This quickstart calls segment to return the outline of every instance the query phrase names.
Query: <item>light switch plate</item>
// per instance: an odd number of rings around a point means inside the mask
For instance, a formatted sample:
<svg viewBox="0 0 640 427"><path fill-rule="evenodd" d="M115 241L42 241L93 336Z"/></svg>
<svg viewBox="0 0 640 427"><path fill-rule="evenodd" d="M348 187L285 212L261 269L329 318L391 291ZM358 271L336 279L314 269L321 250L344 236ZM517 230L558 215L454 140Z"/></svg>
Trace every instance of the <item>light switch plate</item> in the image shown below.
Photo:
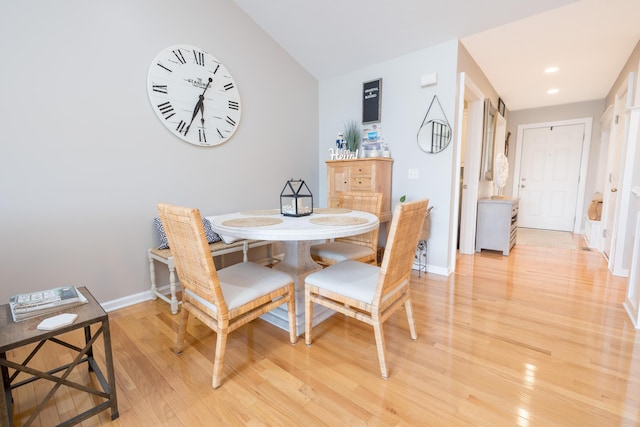
<svg viewBox="0 0 640 427"><path fill-rule="evenodd" d="M408 179L411 180L415 180L419 179L419 169L413 168L408 170Z"/></svg>
<svg viewBox="0 0 640 427"><path fill-rule="evenodd" d="M429 86L437 83L437 74L436 72L424 75L421 76L421 87Z"/></svg>

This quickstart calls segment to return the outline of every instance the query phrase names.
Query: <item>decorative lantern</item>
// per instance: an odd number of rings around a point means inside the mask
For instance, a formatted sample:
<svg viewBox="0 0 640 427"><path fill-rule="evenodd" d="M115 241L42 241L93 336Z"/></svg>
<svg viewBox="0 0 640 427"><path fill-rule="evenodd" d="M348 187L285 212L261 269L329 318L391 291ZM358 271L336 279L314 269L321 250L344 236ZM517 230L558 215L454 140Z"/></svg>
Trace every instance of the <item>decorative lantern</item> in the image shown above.
<svg viewBox="0 0 640 427"><path fill-rule="evenodd" d="M313 197L308 187L302 179L296 180L291 179L287 182L280 195L280 202L281 214L287 216L299 217L309 215L313 213Z"/></svg>

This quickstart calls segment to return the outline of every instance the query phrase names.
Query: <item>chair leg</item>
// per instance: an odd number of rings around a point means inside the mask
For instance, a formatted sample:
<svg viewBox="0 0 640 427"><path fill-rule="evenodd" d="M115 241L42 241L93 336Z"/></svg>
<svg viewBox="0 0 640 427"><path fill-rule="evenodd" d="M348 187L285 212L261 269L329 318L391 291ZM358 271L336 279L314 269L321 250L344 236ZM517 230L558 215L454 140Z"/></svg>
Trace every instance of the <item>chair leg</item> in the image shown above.
<svg viewBox="0 0 640 427"><path fill-rule="evenodd" d="M151 256L151 249L149 249L148 252L148 258L150 265L149 264L150 272L151 294L153 300L157 300L157 291L156 280L155 269L154 260Z"/></svg>
<svg viewBox="0 0 640 427"><path fill-rule="evenodd" d="M417 335L414 322L413 315L411 300L410 298L405 301L405 310L407 314L407 317L410 330L410 335L413 340L417 340Z"/></svg>
<svg viewBox="0 0 640 427"><path fill-rule="evenodd" d="M222 373L228 333L229 332L225 330L217 333L215 356L213 371L212 386L214 389L220 387L222 380Z"/></svg>
<svg viewBox="0 0 640 427"><path fill-rule="evenodd" d="M310 292L308 288L305 288L305 343L307 346L311 346L312 338L311 333L313 312L312 314L313 304L311 298Z"/></svg>
<svg viewBox="0 0 640 427"><path fill-rule="evenodd" d="M189 315L189 311L183 307L181 312L181 316L178 328L178 331L174 351L177 355L183 352L185 345L185 338L187 326Z"/></svg>
<svg viewBox="0 0 640 427"><path fill-rule="evenodd" d="M248 254L249 246L249 242L245 240L243 243L243 262L247 262L248 260Z"/></svg>
<svg viewBox="0 0 640 427"><path fill-rule="evenodd" d="M297 341L296 316L296 305L295 290L293 282L289 287L289 300L287 306L289 324L290 340L291 344L295 344Z"/></svg>
<svg viewBox="0 0 640 427"><path fill-rule="evenodd" d="M388 376L388 374L385 356L385 343L384 336L381 324L378 319L374 319L373 325L378 355L379 362L381 373L382 378L386 380Z"/></svg>
<svg viewBox="0 0 640 427"><path fill-rule="evenodd" d="M176 295L176 272L175 263L173 257L168 257L168 266L170 275L170 296L171 294L170 302L171 310L172 314L176 314L178 311L178 301Z"/></svg>

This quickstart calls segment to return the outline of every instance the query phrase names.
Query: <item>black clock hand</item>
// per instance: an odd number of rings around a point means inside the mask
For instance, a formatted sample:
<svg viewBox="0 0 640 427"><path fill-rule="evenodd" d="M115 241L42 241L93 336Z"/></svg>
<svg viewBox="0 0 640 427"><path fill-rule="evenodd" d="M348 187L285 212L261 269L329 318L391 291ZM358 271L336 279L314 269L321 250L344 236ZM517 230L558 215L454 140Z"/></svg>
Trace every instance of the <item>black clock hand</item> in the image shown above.
<svg viewBox="0 0 640 427"><path fill-rule="evenodd" d="M204 104L200 110L201 116L201 128L199 131L199 139L201 143L206 143L206 137L204 125L205 124L204 111Z"/></svg>
<svg viewBox="0 0 640 427"><path fill-rule="evenodd" d="M198 113L198 112L202 110L204 105L203 103L204 97L204 95L210 86L211 82L212 82L212 78L208 78L208 82L201 95L199 95L199 99L194 109L191 120L185 131L184 135L186 136L187 135L191 125L193 121ZM204 119L201 120L204 122Z"/></svg>
<svg viewBox="0 0 640 427"><path fill-rule="evenodd" d="M203 107L203 102L204 96L200 94L199 99L199 100L196 105L193 112L191 120L188 126L186 127L184 135L186 136L189 130L191 125L197 114Z"/></svg>

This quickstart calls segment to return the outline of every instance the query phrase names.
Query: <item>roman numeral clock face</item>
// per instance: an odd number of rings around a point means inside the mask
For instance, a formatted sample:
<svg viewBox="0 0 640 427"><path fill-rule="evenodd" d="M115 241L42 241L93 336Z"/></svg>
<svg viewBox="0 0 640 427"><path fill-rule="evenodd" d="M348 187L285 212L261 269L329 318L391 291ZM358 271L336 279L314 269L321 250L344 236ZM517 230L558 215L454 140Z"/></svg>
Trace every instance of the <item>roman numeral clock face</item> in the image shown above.
<svg viewBox="0 0 640 427"><path fill-rule="evenodd" d="M187 142L201 146L213 146L221 144L231 138L239 125L241 114L241 105L238 89L231 75L223 64L214 56L201 49L186 45L177 45L162 50L154 59L149 67L147 86L149 98L153 109L160 120L172 133Z"/></svg>

